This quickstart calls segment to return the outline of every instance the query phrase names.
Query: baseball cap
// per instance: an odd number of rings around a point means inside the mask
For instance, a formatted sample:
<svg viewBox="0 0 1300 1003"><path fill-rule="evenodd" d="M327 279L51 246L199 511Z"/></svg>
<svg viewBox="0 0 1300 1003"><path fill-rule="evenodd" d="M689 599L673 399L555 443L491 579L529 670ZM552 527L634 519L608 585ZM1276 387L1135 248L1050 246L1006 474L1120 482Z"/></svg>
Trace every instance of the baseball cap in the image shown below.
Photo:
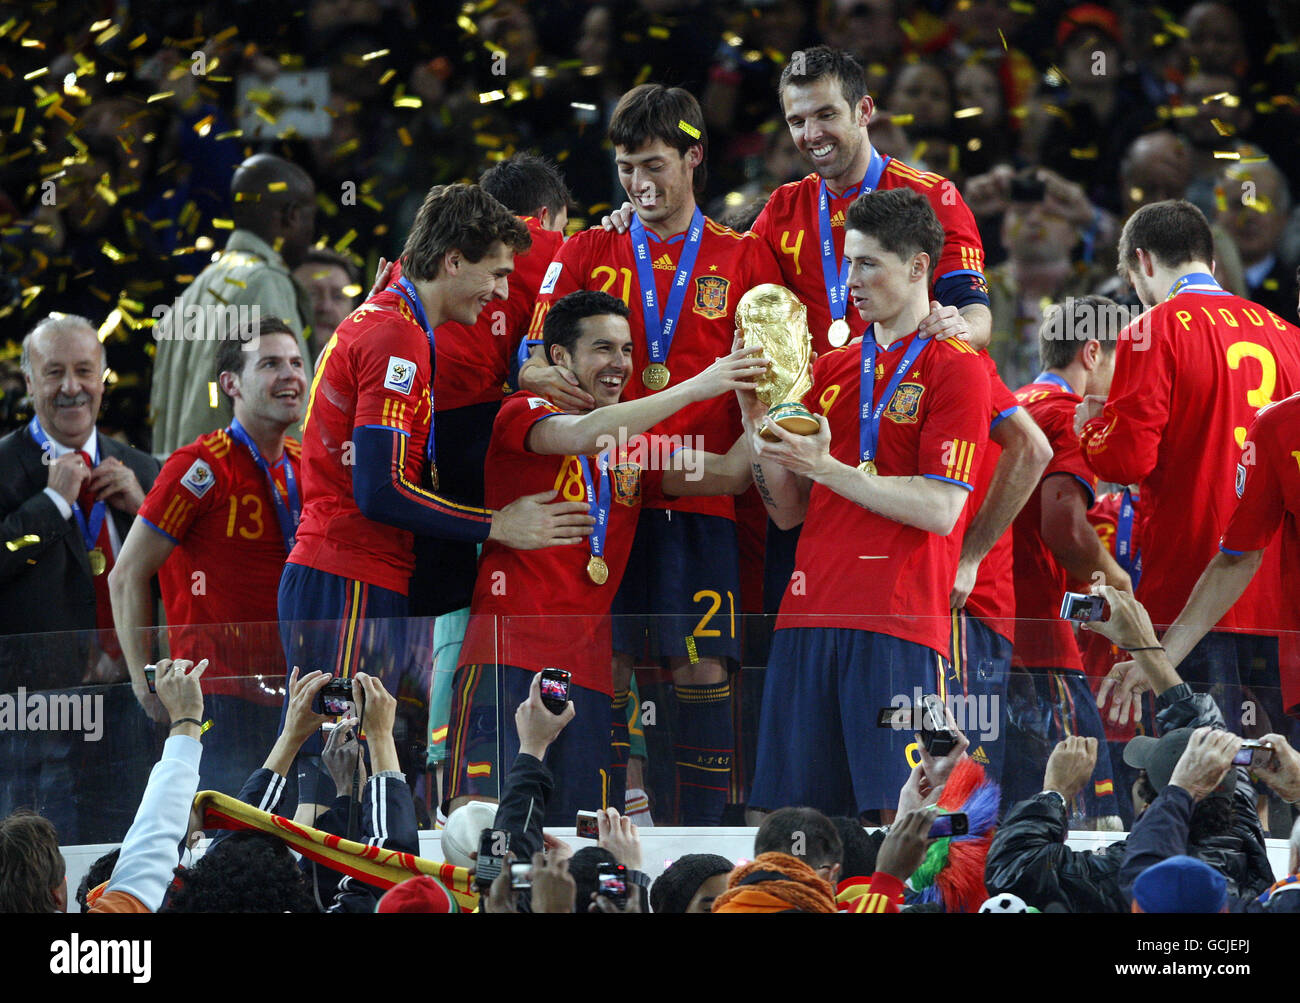
<svg viewBox="0 0 1300 1003"><path fill-rule="evenodd" d="M1224 911L1227 903L1227 889L1225 876L1201 860L1178 854L1149 867L1138 876L1133 886L1134 910L1146 913L1216 913Z"/></svg>
<svg viewBox="0 0 1300 1003"><path fill-rule="evenodd" d="M1136 769L1145 770L1157 795L1167 787L1178 762L1186 748L1193 730L1189 727L1172 730L1158 739L1150 736L1137 736L1129 741L1124 749L1123 759L1126 764Z"/></svg>
<svg viewBox="0 0 1300 1003"><path fill-rule="evenodd" d="M1068 9L1057 24L1056 41L1058 48L1064 47L1075 33L1084 28L1098 29L1110 38L1117 46L1121 41L1118 18L1114 12L1098 4L1092 3L1080 3Z"/></svg>

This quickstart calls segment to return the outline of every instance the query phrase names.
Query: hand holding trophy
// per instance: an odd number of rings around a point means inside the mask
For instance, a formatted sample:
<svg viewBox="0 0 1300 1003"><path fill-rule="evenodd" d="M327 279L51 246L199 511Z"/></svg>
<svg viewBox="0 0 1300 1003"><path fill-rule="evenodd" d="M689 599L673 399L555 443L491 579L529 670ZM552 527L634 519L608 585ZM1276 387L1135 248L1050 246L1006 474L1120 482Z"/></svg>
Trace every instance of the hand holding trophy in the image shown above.
<svg viewBox="0 0 1300 1003"><path fill-rule="evenodd" d="M738 303L735 318L743 339L743 347L762 347L764 355L772 361L766 373L755 382L756 396L769 407L768 418L788 431L802 435L816 434L819 427L817 420L800 401L812 387L811 370L812 341L806 318L806 308L788 288L774 284L762 284L747 291ZM764 438L775 441L776 435L764 428L760 433Z"/></svg>

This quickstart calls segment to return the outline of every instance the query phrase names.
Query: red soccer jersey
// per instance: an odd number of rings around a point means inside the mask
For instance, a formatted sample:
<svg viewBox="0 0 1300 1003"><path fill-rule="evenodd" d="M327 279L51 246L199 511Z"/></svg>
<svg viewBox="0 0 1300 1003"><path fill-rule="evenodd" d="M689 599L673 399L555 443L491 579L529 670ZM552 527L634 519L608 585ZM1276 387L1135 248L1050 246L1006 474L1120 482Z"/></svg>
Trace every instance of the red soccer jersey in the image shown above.
<svg viewBox="0 0 1300 1003"><path fill-rule="evenodd" d="M352 484L353 430L361 426L389 428L401 433L392 465L399 476L403 493L431 509L480 521L485 538L491 521L490 512L459 505L420 489L426 470L426 447L430 430L430 352L427 336L414 318L407 303L398 293L385 290L363 304L339 325L317 363L304 428L302 498L303 508L295 547L288 561L406 595L414 564L412 532L365 518L355 503Z"/></svg>
<svg viewBox="0 0 1300 1003"><path fill-rule="evenodd" d="M735 309L742 295L757 284L781 281L780 270L764 243L752 234L741 235L708 219L666 362L674 385L695 375L731 351L735 328ZM541 339L545 316L552 302L578 289L596 289L619 297L631 308L628 319L633 339L633 370L623 392L623 400L636 400L651 394L640 377L649 361L632 237L594 228L575 235L562 246L543 284L528 337ZM700 449L725 455L741 433L739 410L731 393L684 408L654 427L652 433ZM685 235L660 240L647 229L646 233L661 312L667 302ZM734 518L734 501L730 495L647 501L646 506Z"/></svg>
<svg viewBox="0 0 1300 1003"><path fill-rule="evenodd" d="M170 455L137 514L147 525L177 545L158 571L172 657L210 660L203 682L204 692L240 696L270 705L281 704L284 661L278 635L277 592L287 553L267 479L245 446L223 429L206 434ZM287 500L284 466L288 462L301 485L300 444L290 437L280 461L271 467L281 499Z"/></svg>
<svg viewBox="0 0 1300 1003"><path fill-rule="evenodd" d="M1300 331L1262 307L1226 293L1183 291L1144 314L1126 329L1117 348L1114 378L1104 413L1086 424L1081 438L1087 461L1098 477L1119 484L1139 484L1141 497L1136 538L1143 568L1137 594L1157 626L1170 624L1184 606L1202 570L1217 551L1218 537L1235 507L1234 474L1247 429L1259 407L1300 390ZM1220 629L1268 633L1278 628L1281 569L1275 550L1271 547L1254 582L1220 623Z"/></svg>
<svg viewBox="0 0 1300 1003"><path fill-rule="evenodd" d="M814 350L822 354L830 348L827 333L831 317L820 252L819 209L820 175L813 173L797 182L788 183L775 190L755 222L752 230L767 242L780 264L784 282L807 307ZM966 274L983 290L983 245L973 216L954 184L938 174L919 171L895 159L888 160L876 190L881 191L909 187L926 196L945 231L945 243L934 273L936 283L951 275ZM837 198L832 191L828 207L837 273L843 258L845 214L860 191L854 186ZM845 317L856 337L864 326L849 302Z"/></svg>
<svg viewBox="0 0 1300 1003"><path fill-rule="evenodd" d="M1219 544L1228 554L1268 548L1280 558L1283 583L1278 602L1281 618L1275 624L1283 633L1280 639L1280 664L1284 706L1290 708L1300 700L1300 666L1297 662L1297 633L1300 629L1300 582L1296 581L1300 562L1300 456L1300 393L1263 409L1249 430L1235 486L1240 498ZM1280 546L1271 546L1280 534Z"/></svg>
<svg viewBox="0 0 1300 1003"><path fill-rule="evenodd" d="M460 664L506 664L537 672L549 666L569 670L574 684L612 695L610 607L625 570L642 503L661 494L662 473L622 457L611 458L610 487L613 495L603 553L609 572L608 581L597 586L587 574L591 543L521 551L490 541L483 546ZM577 457L531 453L525 445L529 431L538 422L563 412L545 399L520 392L508 397L497 415L486 460L486 503L497 509L523 495L558 490L563 501L573 502L586 500L584 473ZM600 472L592 458L584 458L596 491L600 491Z"/></svg>
<svg viewBox="0 0 1300 1003"><path fill-rule="evenodd" d="M563 233L543 229L535 217L523 217L533 241L529 251L514 256L514 271L508 279L508 298L504 301L494 300L484 308L475 324L469 327L455 322L444 323L436 329L437 363L434 381L434 407L439 412L476 404L502 401L512 359L528 328L545 271L563 243ZM400 266L395 266L392 283L400 277Z"/></svg>
<svg viewBox="0 0 1300 1003"><path fill-rule="evenodd" d="M815 483L796 553L795 571L782 602L777 628L816 627L871 630L930 647L947 659L950 653L950 595L960 550L960 525L947 538L882 517ZM880 476L932 476L970 489L987 440L990 410L988 377L978 352L962 341L951 339L928 344L897 388L882 416L875 462ZM830 421L833 457L856 468L860 458L859 431L860 346L856 342L820 356L814 367L814 386L804 403L821 411ZM914 332L878 354L875 404L914 336Z"/></svg>
<svg viewBox="0 0 1300 1003"><path fill-rule="evenodd" d="M1088 506L1092 505L1097 479L1088 466L1073 431L1074 411L1081 397L1052 382L1030 383L1016 392L1017 399L1044 432L1054 453L1039 483L1013 524L1014 573L1018 622L1012 664L1030 668L1084 671L1072 625L1059 617L1062 598L1069 589L1067 571L1059 563L1042 537L1042 483L1059 476L1075 479L1086 490Z"/></svg>
<svg viewBox="0 0 1300 1003"><path fill-rule="evenodd" d="M1016 606L1013 581L1013 556L1012 533L1010 526L993 546L980 564L975 585L967 599L966 610L1009 641L1014 641ZM1002 448L990 437L975 474L974 491L963 513L963 532L979 511L988 493ZM1010 416L1018 406L1017 399L1001 380L994 361L986 352L979 352L988 373L990 392L990 433L1003 420Z"/></svg>

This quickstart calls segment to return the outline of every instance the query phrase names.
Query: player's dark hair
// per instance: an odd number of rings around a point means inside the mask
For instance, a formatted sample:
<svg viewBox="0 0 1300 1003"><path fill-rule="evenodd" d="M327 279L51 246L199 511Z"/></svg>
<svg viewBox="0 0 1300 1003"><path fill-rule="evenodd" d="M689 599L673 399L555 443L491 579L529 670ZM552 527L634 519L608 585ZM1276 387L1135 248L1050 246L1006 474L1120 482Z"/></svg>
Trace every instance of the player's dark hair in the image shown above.
<svg viewBox="0 0 1300 1003"><path fill-rule="evenodd" d="M568 870L575 883L575 912L586 913L591 902L591 894L599 890L599 872L602 867L616 865L618 861L609 850L603 847L583 847L570 858ZM633 889L629 887L629 896Z"/></svg>
<svg viewBox="0 0 1300 1003"><path fill-rule="evenodd" d="M60 852L57 831L51 822L28 809L18 809L0 821L0 913L51 913L59 910L54 894L65 878L66 864Z"/></svg>
<svg viewBox="0 0 1300 1003"><path fill-rule="evenodd" d="M704 117L698 101L690 92L678 87L669 88L659 84L643 84L628 91L620 99L611 116L607 134L611 143L633 153L654 140L660 140L684 156L691 147L698 145L702 148L701 162L693 171L693 189L697 195L704 190L707 174L708 137Z"/></svg>
<svg viewBox="0 0 1300 1003"><path fill-rule="evenodd" d="M347 276L350 283L355 284L360 283L360 273L355 263L345 255L324 247L313 247L306 252L300 266L311 265L334 267L342 269Z"/></svg>
<svg viewBox="0 0 1300 1003"><path fill-rule="evenodd" d="M222 394L228 401L232 399L221 386L220 375L225 372L242 375L249 360L257 358L257 352L244 350L246 343L252 339L253 331L246 330L228 332L228 337L219 343L215 364L215 378ZM255 337L283 334L294 336L294 332L282 319L275 317L261 317Z"/></svg>
<svg viewBox="0 0 1300 1003"><path fill-rule="evenodd" d="M1127 308L1104 296L1087 295L1079 297L1067 297L1064 301L1049 308L1039 328L1039 346L1040 362L1043 369L1057 369L1069 366L1087 341L1097 341L1103 352L1114 353L1121 332L1133 318Z"/></svg>
<svg viewBox="0 0 1300 1003"><path fill-rule="evenodd" d="M846 213L845 231L853 230L875 238L884 249L904 259L922 251L929 256L928 279L932 280L944 243L944 230L927 199L909 187L884 191L875 191L858 197Z"/></svg>
<svg viewBox="0 0 1300 1003"><path fill-rule="evenodd" d="M767 815L755 836L754 850L755 856L768 852L781 853L796 857L813 869L843 863L843 844L834 824L823 813L808 807L786 807Z"/></svg>
<svg viewBox="0 0 1300 1003"><path fill-rule="evenodd" d="M579 323L582 319L595 316L613 315L625 318L630 314L627 306L620 300L606 293L589 290L578 290L567 295L551 304L543 325L543 345L544 357L549 365L552 361L551 350L553 346L562 346L571 354L581 333Z"/></svg>
<svg viewBox="0 0 1300 1003"><path fill-rule="evenodd" d="M1124 225L1119 241L1117 270L1122 277L1138 269L1137 250L1141 249L1155 256L1163 267L1174 268L1193 260L1213 262L1213 240L1209 225L1201 210L1188 201L1179 199L1153 203L1139 208Z"/></svg>
<svg viewBox="0 0 1300 1003"><path fill-rule="evenodd" d="M503 205L477 185L459 184L433 186L427 194L412 226L400 259L404 275L412 280L427 281L436 278L441 270L443 256L456 249L470 262L479 262L498 240L519 254L531 247L531 238L525 225Z"/></svg>
<svg viewBox="0 0 1300 1003"><path fill-rule="evenodd" d="M480 187L516 215L531 215L544 206L554 215L573 205L572 196L556 165L551 160L525 153L519 153L490 167L479 178Z"/></svg>
<svg viewBox="0 0 1300 1003"><path fill-rule="evenodd" d="M858 819L841 816L830 819L840 837L842 844L842 876L847 877L870 877L874 872L880 844L869 836Z"/></svg>
<svg viewBox="0 0 1300 1003"><path fill-rule="evenodd" d="M162 911L181 913L300 913L317 911L312 895L292 855L284 843L267 833L242 832L233 834L212 845L192 868L176 868L179 885Z"/></svg>
<svg viewBox="0 0 1300 1003"><path fill-rule="evenodd" d="M855 109L862 97L869 93L863 68L849 52L821 45L793 51L782 72L778 86L778 96L784 110L784 90L790 84L811 84L825 77L831 77L838 80L842 95L851 109Z"/></svg>

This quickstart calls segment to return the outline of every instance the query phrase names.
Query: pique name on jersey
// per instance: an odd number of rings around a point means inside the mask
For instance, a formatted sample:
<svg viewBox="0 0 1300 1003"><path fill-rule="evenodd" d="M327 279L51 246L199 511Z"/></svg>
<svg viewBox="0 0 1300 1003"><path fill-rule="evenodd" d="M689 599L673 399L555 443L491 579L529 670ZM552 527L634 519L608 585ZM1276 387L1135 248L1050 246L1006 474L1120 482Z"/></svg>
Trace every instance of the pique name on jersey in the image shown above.
<svg viewBox="0 0 1300 1003"><path fill-rule="evenodd" d="M384 384L384 389L390 389L405 394L410 394L416 372L416 367L414 362L390 355Z"/></svg>
<svg viewBox="0 0 1300 1003"><path fill-rule="evenodd" d="M215 478L211 469L207 463L201 459L196 459L179 481L186 488L198 499L202 499L215 483Z"/></svg>

